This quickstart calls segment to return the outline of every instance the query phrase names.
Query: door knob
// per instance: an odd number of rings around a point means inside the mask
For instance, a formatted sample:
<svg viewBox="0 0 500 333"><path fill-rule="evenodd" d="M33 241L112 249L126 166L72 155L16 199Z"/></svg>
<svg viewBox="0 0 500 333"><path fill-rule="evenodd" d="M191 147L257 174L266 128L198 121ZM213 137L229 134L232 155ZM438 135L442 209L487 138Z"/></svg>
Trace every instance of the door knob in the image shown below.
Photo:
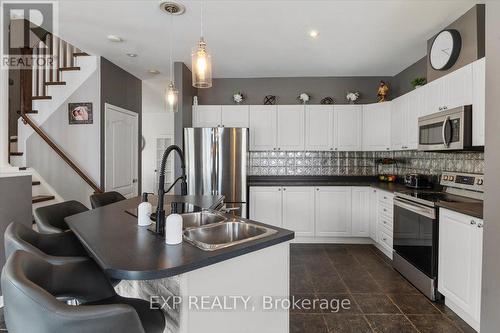
<svg viewBox="0 0 500 333"><path fill-rule="evenodd" d="M138 179L133 179L132 181L133 183L137 183L138 181Z"/></svg>

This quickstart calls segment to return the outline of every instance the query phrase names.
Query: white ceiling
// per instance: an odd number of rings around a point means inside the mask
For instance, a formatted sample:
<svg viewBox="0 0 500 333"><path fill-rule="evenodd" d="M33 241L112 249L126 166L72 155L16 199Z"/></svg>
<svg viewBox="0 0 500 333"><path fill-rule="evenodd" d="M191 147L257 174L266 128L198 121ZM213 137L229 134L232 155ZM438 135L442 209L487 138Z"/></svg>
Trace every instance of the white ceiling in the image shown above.
<svg viewBox="0 0 500 333"><path fill-rule="evenodd" d="M213 58L213 75L218 78L239 77L261 77L394 75L425 55L427 39L471 8L476 1L471 0L449 1L443 0L427 1L423 0L361 1L266 1L262 0L246 1L225 1L207 0L205 4L205 36ZM147 69L159 69L162 75L169 75L168 50L171 22L170 17L160 11L157 0L60 0L60 36L90 53L104 56L142 79L151 77ZM178 0L187 7L184 15L174 17L174 60L183 62L190 66L190 53L200 35L200 1ZM118 35L124 39L124 43L112 43L105 38L110 34ZM315 28L320 34L318 39L309 38L308 32ZM138 53L137 59L125 56L127 52Z"/></svg>

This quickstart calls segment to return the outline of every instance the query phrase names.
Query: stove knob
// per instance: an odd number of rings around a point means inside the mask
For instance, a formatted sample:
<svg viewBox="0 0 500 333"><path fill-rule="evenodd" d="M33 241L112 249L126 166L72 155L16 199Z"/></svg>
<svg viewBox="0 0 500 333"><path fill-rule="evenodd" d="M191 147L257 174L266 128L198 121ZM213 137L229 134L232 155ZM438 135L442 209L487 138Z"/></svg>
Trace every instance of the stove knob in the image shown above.
<svg viewBox="0 0 500 333"><path fill-rule="evenodd" d="M447 181L448 180L448 176L445 175L441 178L443 178L443 180Z"/></svg>
<svg viewBox="0 0 500 333"><path fill-rule="evenodd" d="M449 181L454 181L454 176L449 176Z"/></svg>
<svg viewBox="0 0 500 333"><path fill-rule="evenodd" d="M477 181L477 185L483 185L484 181L483 179L478 179Z"/></svg>

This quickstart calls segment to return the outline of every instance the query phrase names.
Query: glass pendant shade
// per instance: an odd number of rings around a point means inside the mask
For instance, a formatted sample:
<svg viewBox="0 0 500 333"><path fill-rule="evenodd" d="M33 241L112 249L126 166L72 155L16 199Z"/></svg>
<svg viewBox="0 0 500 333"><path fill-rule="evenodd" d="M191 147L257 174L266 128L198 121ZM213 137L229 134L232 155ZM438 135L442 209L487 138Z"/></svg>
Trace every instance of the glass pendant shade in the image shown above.
<svg viewBox="0 0 500 333"><path fill-rule="evenodd" d="M170 83L166 91L165 99L166 103L167 112L174 112L174 113L178 111L178 91L175 87L172 81Z"/></svg>
<svg viewBox="0 0 500 333"><path fill-rule="evenodd" d="M192 83L193 87L200 88L208 88L212 87L212 70L211 57L207 50L205 41L201 37L197 48L193 51L192 56Z"/></svg>

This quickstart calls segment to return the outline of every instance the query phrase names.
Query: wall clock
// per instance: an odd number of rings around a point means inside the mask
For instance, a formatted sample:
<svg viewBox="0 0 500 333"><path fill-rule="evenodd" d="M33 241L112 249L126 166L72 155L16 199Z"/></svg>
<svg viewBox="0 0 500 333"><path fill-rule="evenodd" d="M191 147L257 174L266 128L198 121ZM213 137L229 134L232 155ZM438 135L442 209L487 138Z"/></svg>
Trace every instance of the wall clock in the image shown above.
<svg viewBox="0 0 500 333"><path fill-rule="evenodd" d="M430 51L430 63L433 69L438 70L446 70L450 68L454 65L457 60L460 53L462 43L460 34L457 30L451 29L447 29L440 32L436 37L432 43Z"/></svg>

